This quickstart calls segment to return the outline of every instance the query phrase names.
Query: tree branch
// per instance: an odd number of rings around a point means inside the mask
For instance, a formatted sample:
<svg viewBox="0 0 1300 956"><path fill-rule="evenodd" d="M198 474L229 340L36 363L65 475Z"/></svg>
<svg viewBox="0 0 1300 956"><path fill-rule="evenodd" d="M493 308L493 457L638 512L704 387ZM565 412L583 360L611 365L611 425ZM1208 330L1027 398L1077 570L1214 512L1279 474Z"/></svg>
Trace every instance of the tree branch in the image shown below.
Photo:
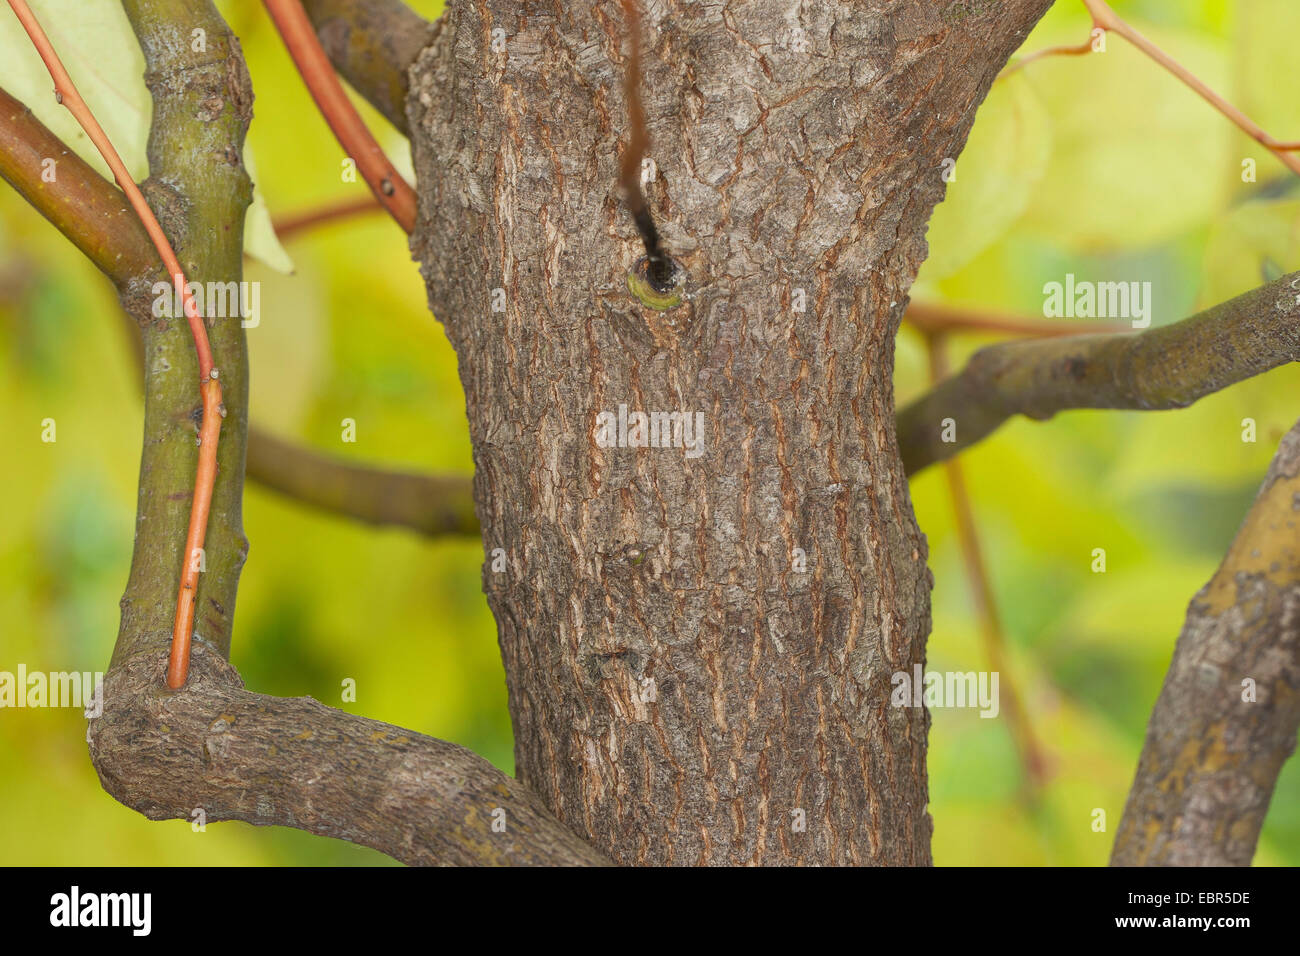
<svg viewBox="0 0 1300 956"><path fill-rule="evenodd" d="M222 456L209 536L213 543L199 587L200 622L195 634L189 683L181 693L170 692L162 679L170 642L169 591L174 586L186 494L175 491L179 478L191 472L195 454L193 406L184 396L194 352L183 347L184 325L150 321L149 300L136 280L125 281L123 299L145 326L146 409L135 548L112 664L105 678L102 712L88 730L92 760L107 792L151 818L190 818L201 808L206 819L287 825L364 844L413 863L600 863L601 857L549 815L535 796L462 748L324 707L308 699L278 699L246 692L227 658L237 581L246 550L240 519L247 398L242 325L229 319L213 324L212 345L235 399ZM251 108L251 87L236 42L210 3L187 0L123 0L144 52L155 106L149 153L153 181L147 187L160 219L195 276L238 279L242 255L242 216L251 188L239 159ZM206 32L208 52L196 56L187 40L195 28Z"/></svg>
<svg viewBox="0 0 1300 956"><path fill-rule="evenodd" d="M1201 397L1288 362L1300 360L1300 275L1297 271L1173 325L1128 334L1098 335L1000 343L978 351L961 372L908 405L897 417L897 434L905 468L909 476L980 441L1016 413L1041 421L1067 409L1169 409L1185 407ZM943 442L943 420L951 418L956 424L955 441Z"/></svg>
<svg viewBox="0 0 1300 956"><path fill-rule="evenodd" d="M405 104L409 86L407 72L423 48L436 36L437 24L428 22L397 0L303 0L303 5L324 50L336 69L358 93L405 135L410 136Z"/></svg>
<svg viewBox="0 0 1300 956"><path fill-rule="evenodd" d="M417 201L415 192L391 164L372 136L344 91L303 9L299 0L262 0L321 113L377 199L408 234L414 229Z"/></svg>
<svg viewBox="0 0 1300 956"><path fill-rule="evenodd" d="M339 459L323 456L255 429L249 433L247 474L266 487L323 510L379 525L396 525L431 536L446 535L478 536L479 526L475 512L471 481L467 476L418 474L388 471L354 465Z"/></svg>
<svg viewBox="0 0 1300 956"><path fill-rule="evenodd" d="M210 3L185 0L124 0L124 7L143 52L154 111L148 146L151 176L141 188L192 281L238 282L241 276L244 211L251 200L251 183L239 159L252 105L251 86L237 42ZM150 649L173 601L179 573L192 559L183 549L189 522L189 486L197 464L197 404L191 387L199 372L184 322L152 316L154 295L151 277L127 279L123 305L142 325L145 349L145 418L134 551L114 661ZM247 415L247 360L243 330L236 316L210 319L208 331L215 365L220 368L227 410L220 447L203 564L196 591L195 641L228 655L237 583L248 545L242 530L242 483ZM194 51L190 41L194 30L203 30L205 51Z"/></svg>
<svg viewBox="0 0 1300 956"><path fill-rule="evenodd" d="M0 88L0 175L28 202L70 240L120 289L133 278L151 276L165 281L165 271L143 227L130 208L124 195L70 149L34 116L25 105ZM47 182L41 176L44 159L56 159L55 182Z"/></svg>
<svg viewBox="0 0 1300 956"><path fill-rule="evenodd" d="M140 327L154 322L144 292L166 277L145 229L131 211L122 192L67 147L20 102L0 88L0 175L114 282L120 293L136 290L124 303L130 310L130 341L142 371L146 365ZM325 458L249 426L246 476L272 489L327 511L373 523L399 525L427 535L478 533L470 479L466 476L395 473ZM57 180L47 183L41 176L43 158L57 158ZM363 204L348 204L346 212L379 207L369 199ZM332 209L302 217L303 223L338 213Z"/></svg>
<svg viewBox="0 0 1300 956"><path fill-rule="evenodd" d="M209 649L196 647L185 693L168 694L161 683L163 657L147 653L121 661L106 675L103 714L90 722L90 749L105 791L151 819L240 820L257 825L282 825L369 846L411 865L602 865L608 861L552 816L534 794L467 749L325 706L310 698L277 698L245 691L236 670Z"/></svg>
<svg viewBox="0 0 1300 956"><path fill-rule="evenodd" d="M1257 498L1215 576L1192 600L1166 679L1150 721L1143 751L1117 836L1111 865L1249 865L1281 766L1294 750L1300 722L1300 426L1299 422L1282 441Z"/></svg>

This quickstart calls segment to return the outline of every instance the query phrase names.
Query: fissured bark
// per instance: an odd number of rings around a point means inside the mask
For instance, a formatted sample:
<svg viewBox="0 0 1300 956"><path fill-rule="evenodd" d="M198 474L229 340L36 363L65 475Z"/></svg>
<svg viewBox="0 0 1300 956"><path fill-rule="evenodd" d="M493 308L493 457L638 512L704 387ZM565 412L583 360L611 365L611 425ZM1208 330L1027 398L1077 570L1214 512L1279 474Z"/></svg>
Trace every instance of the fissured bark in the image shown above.
<svg viewBox="0 0 1300 956"><path fill-rule="evenodd" d="M930 863L925 710L890 706L891 675L924 661L931 580L894 439L893 344L909 286L925 253L925 225L944 188L944 160L956 158L991 80L1051 1L643 3L643 88L651 145L646 194L668 251L686 272L684 302L659 312L631 295L626 278L644 251L615 185L629 116L622 85L629 41L619 4L480 2L450 4L435 42L414 66L408 106L422 203L414 244L434 309L456 348L466 391L486 556L484 579L506 665L519 775L573 829L621 863ZM635 446L635 412L686 413L704 425L695 447L620 447L621 412Z"/></svg>

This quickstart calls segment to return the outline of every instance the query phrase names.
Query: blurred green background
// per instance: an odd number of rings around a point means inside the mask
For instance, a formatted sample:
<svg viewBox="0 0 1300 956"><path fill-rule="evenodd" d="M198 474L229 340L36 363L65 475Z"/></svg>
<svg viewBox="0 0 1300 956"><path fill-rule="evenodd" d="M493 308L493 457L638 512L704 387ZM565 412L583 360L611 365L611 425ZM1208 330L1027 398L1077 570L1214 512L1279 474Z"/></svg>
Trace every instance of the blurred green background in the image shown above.
<svg viewBox="0 0 1300 956"><path fill-rule="evenodd" d="M1290 365L1174 413L1074 412L1045 425L1016 420L962 457L1009 650L1002 683L1015 682L1049 766L1047 784L1031 791L1005 719L985 720L974 710L934 710L929 772L936 864L1102 865L1107 859L1143 738L1189 599L1212 575L1256 490L1279 439L1300 414L1300 367ZM1281 164L1168 74L1112 35L1104 54L1039 61L993 88L930 231L931 255L912 294L915 301L1041 317L1044 282L1079 279L1152 281L1157 326L1296 268L1300 190ZM111 287L54 229L4 185L0 197L0 446L8 449L0 537L0 671L102 670L108 663L130 556L142 411L128 341ZM480 544L375 530L315 513L250 483L244 520L252 548L243 576L232 659L254 691L305 696L468 746L510 773L513 748L493 622L480 591ZM253 420L266 429L336 455L412 469L470 472L472 458L455 363L398 228L379 214L321 228L289 243L293 276L251 263L245 278L262 281L262 325L250 331ZM376 852L282 828L149 822L103 793L86 754L84 718L73 709L0 710L0 864L371 864L392 862ZM1300 34L1300 8L1290 0L1119 2L1114 9L1280 139L1300 137L1291 39ZM365 185L339 182L340 153L257 2L229 0L221 5L243 45L258 97L250 136L260 192L275 215L365 196ZM929 538L936 582L929 668L962 671L988 668L940 467L912 482L918 517ZM1300 864L1300 761L1283 770L1255 862ZM1023 49L1082 41L1091 25L1081 3L1059 0ZM906 326L899 339L897 389L901 405L928 385L923 339ZM954 366L992 338L960 335L948 347ZM406 146L364 105L363 115L395 156ZM357 420L357 443L340 442L340 419ZM1092 549L1107 549L1107 573L1091 572ZM58 442L39 441L44 418L57 420ZM1258 422L1258 443L1241 441L1242 419ZM1257 160L1258 183L1241 181L1245 158ZM356 680L356 703L340 700L344 679ZM1093 808L1106 810L1107 832L1093 832ZM432 17L441 2L411 4Z"/></svg>

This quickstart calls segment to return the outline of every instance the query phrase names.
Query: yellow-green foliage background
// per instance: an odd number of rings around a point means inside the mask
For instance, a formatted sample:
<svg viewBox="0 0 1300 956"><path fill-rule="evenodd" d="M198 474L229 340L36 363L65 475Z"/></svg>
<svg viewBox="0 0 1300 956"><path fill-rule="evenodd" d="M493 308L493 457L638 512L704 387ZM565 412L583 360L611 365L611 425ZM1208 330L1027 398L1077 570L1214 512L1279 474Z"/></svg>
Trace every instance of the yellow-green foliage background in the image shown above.
<svg viewBox="0 0 1300 956"><path fill-rule="evenodd" d="M1280 436L1300 414L1300 368L1291 365L1174 413L1076 412L1045 424L1017 420L963 457L1009 646L1009 669L1052 767L1047 788L1030 799L1005 719L982 720L974 710L935 710L929 761L937 864L1101 864L1106 861L1153 704L1189 599L1212 573L1246 510ZM933 256L923 269L913 299L1041 316L1043 284L1073 272L1082 280L1151 280L1159 326L1295 268L1300 189L1279 163L1167 74L1112 35L1106 54L1040 61L993 90L929 233ZM0 511L0 670L103 670L109 661L131 549L142 410L126 336L110 285L7 187L0 187L0 448L4 448L4 507ZM305 696L469 746L509 772L513 746L493 622L481 594L478 541L430 541L396 530L379 531L313 512L250 484L245 523L252 547L241 590L232 658L252 690ZM334 455L410 468L470 472L471 454L455 363L397 227L377 214L321 229L289 245L297 273L286 277L254 263L246 278L262 281L262 325L250 331L253 421ZM282 828L150 822L104 795L86 754L83 719L75 710L0 710L0 864L371 864L391 861L368 850ZM1118 2L1115 9L1280 138L1300 138L1293 39L1300 34L1300 9L1290 0ZM250 138L266 203L278 215L365 193L365 185L340 183L340 154L260 8L253 0L229 0L222 6L243 43L258 98ZM929 538L936 583L929 667L944 670L986 669L941 468L913 481L917 515ZM1256 858L1259 864L1300 864L1300 763L1283 771ZM1024 47L1080 42L1090 24L1079 2L1060 0ZM903 330L897 360L900 405L926 387L926 359L918 334ZM954 364L989 339L959 337L950 348ZM398 153L403 143L367 108L364 115ZM341 419L357 420L357 443L340 442ZM1241 162L1257 159L1259 183L1241 182ZM1107 573L1091 573L1091 550L1106 548ZM1241 442L1244 417L1258 421L1259 442ZM39 441L44 418L57 420L57 443ZM356 704L340 702L343 679L357 680ZM1106 810L1107 833L1092 831L1093 808ZM413 5L431 17L442 4L427 0ZM671 183L672 157L658 157Z"/></svg>

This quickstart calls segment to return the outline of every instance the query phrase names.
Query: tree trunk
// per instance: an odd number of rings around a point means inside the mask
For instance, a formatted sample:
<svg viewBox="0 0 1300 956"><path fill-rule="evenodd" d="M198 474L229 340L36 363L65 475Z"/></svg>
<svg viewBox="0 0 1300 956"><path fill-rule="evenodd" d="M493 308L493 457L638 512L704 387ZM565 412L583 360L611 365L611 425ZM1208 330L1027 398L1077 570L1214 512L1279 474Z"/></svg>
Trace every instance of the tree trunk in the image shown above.
<svg viewBox="0 0 1300 956"><path fill-rule="evenodd" d="M956 157L990 82L1051 0L855 3L645 4L641 79L655 168L645 192L668 251L686 272L683 304L657 311L630 294L627 277L644 251L615 184L629 120L622 84L630 40L617 3L533 4L483 0L450 4L436 39L414 67L408 108L422 201L413 247L460 362L476 463L476 495L487 555L483 582L498 625L515 731L517 772L560 819L620 863L927 864L930 860L925 710L890 707L891 675L924 662L931 582L894 435L893 343L910 284L925 253L926 220L944 191L944 160ZM636 412L685 413L688 431L639 448Z"/></svg>

